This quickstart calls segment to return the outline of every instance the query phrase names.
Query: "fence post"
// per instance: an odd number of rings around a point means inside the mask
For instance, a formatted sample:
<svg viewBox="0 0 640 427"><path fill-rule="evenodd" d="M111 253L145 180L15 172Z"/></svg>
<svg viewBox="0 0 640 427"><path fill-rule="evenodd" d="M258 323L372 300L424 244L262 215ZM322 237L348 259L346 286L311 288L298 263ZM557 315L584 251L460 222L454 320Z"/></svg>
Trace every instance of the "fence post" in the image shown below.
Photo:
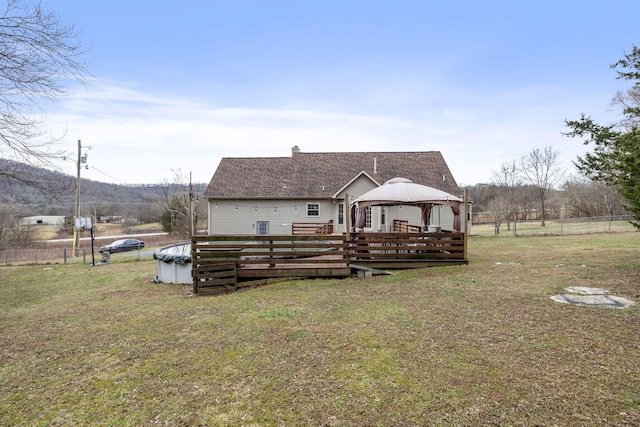
<svg viewBox="0 0 640 427"><path fill-rule="evenodd" d="M514 219L513 233L513 237L517 237L517 219Z"/></svg>
<svg viewBox="0 0 640 427"><path fill-rule="evenodd" d="M64 259L63 263L66 264L67 264L67 249L65 248L63 248L63 261Z"/></svg>
<svg viewBox="0 0 640 427"><path fill-rule="evenodd" d="M611 229L611 215L608 215L608 230L610 233Z"/></svg>
<svg viewBox="0 0 640 427"><path fill-rule="evenodd" d="M563 227L564 221L560 220L560 225L561 231L560 229L560 234L563 235Z"/></svg>
<svg viewBox="0 0 640 427"><path fill-rule="evenodd" d="M269 242L270 247L269 249L270 255L269 253L269 258L270 262L269 267L275 267L275 264L273 260L273 254L274 250L273 243L273 239L270 239Z"/></svg>
<svg viewBox="0 0 640 427"><path fill-rule="evenodd" d="M87 264L86 263L86 251L83 247L82 251L83 255L83 263Z"/></svg>

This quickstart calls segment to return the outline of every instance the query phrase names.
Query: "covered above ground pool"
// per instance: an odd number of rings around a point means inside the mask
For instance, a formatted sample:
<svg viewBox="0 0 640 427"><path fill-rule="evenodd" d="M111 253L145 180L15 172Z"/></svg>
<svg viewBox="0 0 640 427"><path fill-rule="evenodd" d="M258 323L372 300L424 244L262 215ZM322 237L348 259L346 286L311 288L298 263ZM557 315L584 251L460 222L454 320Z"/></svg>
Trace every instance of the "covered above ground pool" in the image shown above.
<svg viewBox="0 0 640 427"><path fill-rule="evenodd" d="M158 261L158 274L154 280L158 283L164 283L187 284L192 283L191 268L191 243L187 242L167 246L157 249L152 256Z"/></svg>

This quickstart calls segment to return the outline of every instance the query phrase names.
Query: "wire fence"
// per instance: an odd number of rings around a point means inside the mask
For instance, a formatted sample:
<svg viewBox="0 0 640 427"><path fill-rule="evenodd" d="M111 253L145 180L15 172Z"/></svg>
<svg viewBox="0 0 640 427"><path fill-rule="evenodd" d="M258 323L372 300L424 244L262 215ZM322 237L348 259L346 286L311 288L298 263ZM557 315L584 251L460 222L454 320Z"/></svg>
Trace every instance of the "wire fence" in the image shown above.
<svg viewBox="0 0 640 427"><path fill-rule="evenodd" d="M633 218L629 215L624 215L620 216L599 217L579 218L571 218L547 220L543 227L540 220L512 221L499 223L474 223L472 227L472 234L483 236L508 237L541 236L573 235L612 232L628 232L637 230L629 221Z"/></svg>
<svg viewBox="0 0 640 427"><path fill-rule="evenodd" d="M91 249L81 248L77 249L75 257L72 248L55 248L41 249L9 249L0 251L0 263L5 266L23 264L96 264L102 262L102 254L96 251L92 254ZM125 256L141 258L143 251L127 252Z"/></svg>
<svg viewBox="0 0 640 427"><path fill-rule="evenodd" d="M472 223L471 235L492 236L503 238L533 236L545 236L625 232L638 231L630 222L632 216L613 216L607 217L573 218L548 220L543 227L540 220L515 221L499 223ZM102 262L102 255L96 250L92 255L91 248L77 248L75 257L71 248L42 248L38 249L14 249L0 250L0 264L5 266L21 264L90 264ZM124 257L151 258L152 251L137 251L114 255Z"/></svg>

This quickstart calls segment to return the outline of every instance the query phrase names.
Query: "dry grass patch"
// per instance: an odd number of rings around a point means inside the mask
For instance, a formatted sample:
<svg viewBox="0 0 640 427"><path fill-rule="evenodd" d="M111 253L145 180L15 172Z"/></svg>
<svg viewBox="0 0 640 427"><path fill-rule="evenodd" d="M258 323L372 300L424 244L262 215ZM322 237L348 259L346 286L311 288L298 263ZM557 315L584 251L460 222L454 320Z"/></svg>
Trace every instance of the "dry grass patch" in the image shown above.
<svg viewBox="0 0 640 427"><path fill-rule="evenodd" d="M640 301L639 233L518 239L475 238L471 241L469 266L403 271L396 275L362 279L293 281L221 297L193 297L188 286L152 284L157 265L152 261L121 262L99 267L68 265L0 268L0 310L3 345L0 350L0 424L7 425L380 425L640 425L640 371L639 304L624 311L557 304L549 298L569 286L604 287L614 294Z"/></svg>

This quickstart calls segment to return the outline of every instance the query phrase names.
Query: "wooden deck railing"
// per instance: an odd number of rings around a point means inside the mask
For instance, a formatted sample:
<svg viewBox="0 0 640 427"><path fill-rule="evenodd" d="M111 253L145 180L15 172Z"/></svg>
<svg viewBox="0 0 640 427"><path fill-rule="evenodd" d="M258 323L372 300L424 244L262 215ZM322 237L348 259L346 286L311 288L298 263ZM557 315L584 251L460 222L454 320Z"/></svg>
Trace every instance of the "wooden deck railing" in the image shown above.
<svg viewBox="0 0 640 427"><path fill-rule="evenodd" d="M427 262L433 265L449 262L454 263L466 262L464 255L465 237L463 233L352 233L350 244L350 261L356 264L375 265L381 268L412 268L412 264L419 264Z"/></svg>
<svg viewBox="0 0 640 427"><path fill-rule="evenodd" d="M348 262L348 251L344 235L332 236L319 234L314 235L280 236L215 235L209 236L192 236L192 276L194 280L194 290L199 293L202 288L214 287L218 290L224 291L217 282L220 274L218 264L234 265L236 282L256 280L263 278L290 277L345 277L351 274ZM225 277L232 275L227 271Z"/></svg>
<svg viewBox="0 0 640 427"><path fill-rule="evenodd" d="M421 227L409 224L407 220L400 220L394 219L393 224L393 232L398 233L419 233L422 231Z"/></svg>
<svg viewBox="0 0 640 427"><path fill-rule="evenodd" d="M326 223L292 223L292 235L299 235L322 234L332 234L334 230L333 224L333 220L330 220Z"/></svg>

